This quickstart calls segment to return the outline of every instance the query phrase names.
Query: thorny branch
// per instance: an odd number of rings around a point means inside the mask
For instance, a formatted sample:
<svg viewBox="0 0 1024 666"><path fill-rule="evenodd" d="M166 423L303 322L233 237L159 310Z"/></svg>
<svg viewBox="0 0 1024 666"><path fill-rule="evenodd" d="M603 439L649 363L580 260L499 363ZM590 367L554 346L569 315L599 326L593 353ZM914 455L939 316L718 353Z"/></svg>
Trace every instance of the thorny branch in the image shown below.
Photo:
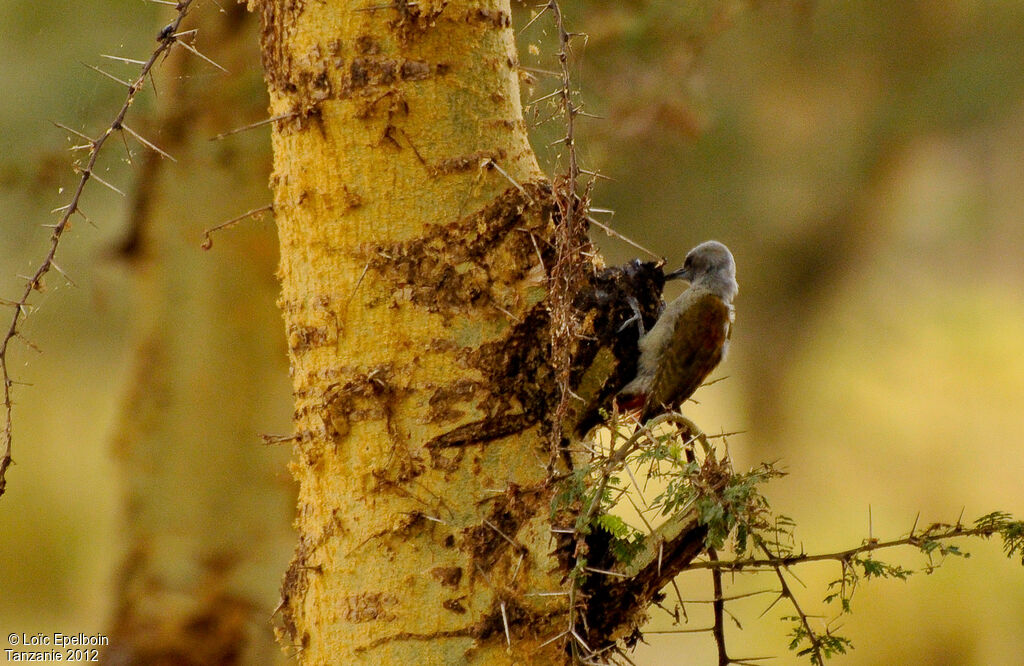
<svg viewBox="0 0 1024 666"><path fill-rule="evenodd" d="M96 68L102 74L128 88L125 99L113 120L96 139L59 124L54 123L87 142L81 148L88 148L89 152L84 167L75 167L80 176L69 203L56 210L62 212L57 223L53 224L47 253L33 274L27 278L23 292L17 300L1 302L14 308L11 320L0 346L0 371L2 375L4 420L2 435L3 452L0 456L0 497L4 493L6 485L5 474L12 463L13 403L12 389L15 382L12 377L8 352L13 339L22 339L21 328L30 310L29 302L33 291L42 290L42 280L52 269L62 273L55 261L57 250L72 218L76 213L85 217L80 207L81 197L89 180L94 179L123 195L121 191L98 176L94 171L101 151L109 138L117 132L130 135L148 148L166 157L171 157L126 126L124 120L135 99L159 59L167 54L174 45L178 44L205 60L209 60L183 39L194 36L194 31L180 33L179 29L194 0L181 0L173 4L177 13L172 21L163 28L157 36L158 44L147 60L141 62L139 74L130 82L122 80Z"/></svg>
<svg viewBox="0 0 1024 666"><path fill-rule="evenodd" d="M575 144L575 119L581 109L574 103L569 60L573 35L566 30L561 9L556 0L549 0L541 14L548 11L552 13L558 36L559 49L557 55L560 65L560 84L552 97L558 97L565 120L565 136L560 140L566 147L566 171L555 180L554 195L559 212L560 222L555 238L556 259L550 275L550 291L552 355L561 396L554 417L556 423L561 423L566 416L572 396L569 386L572 347L578 336L578 326L572 305L573 296L579 291L584 279L585 252L589 249L587 230L587 198L578 197L577 189L580 173ZM561 428L554 428L552 434L553 456L560 443Z"/></svg>
<svg viewBox="0 0 1024 666"><path fill-rule="evenodd" d="M560 219L555 238L556 260L549 277L552 358L560 393L558 405L554 413L554 424L560 424L566 419L573 396L570 387L572 349L579 336L579 322L573 310L573 298L585 281L586 254L589 249L587 218L588 194L581 198L577 193L580 172L575 143L575 120L581 109L575 104L570 69L571 34L566 30L561 9L557 0L550 0L541 13L551 12L558 37L559 85L552 97L557 97L565 120L565 135L560 141L566 148L566 171L557 178L553 190ZM569 593L570 617L566 637L572 637L571 647L575 660L584 660L593 653L575 626L579 618L579 591L575 577L571 577ZM551 434L552 468L560 457L563 444L561 427L555 426ZM581 533L576 533L577 549L585 536Z"/></svg>
<svg viewBox="0 0 1024 666"><path fill-rule="evenodd" d="M549 99L557 102L558 112L564 119L564 136L554 143L564 145L564 170L555 178L553 193L558 215L558 223L554 238L555 260L550 269L548 283L550 322L551 360L559 390L558 404L553 411L550 445L551 452L550 467L552 476L567 452L563 423L567 418L572 400L576 399L570 385L574 347L581 336L579 316L574 307L574 298L586 284L586 270L591 266L589 256L592 251L588 235L589 196L592 180L581 195L578 190L581 172L576 151L575 122L582 108L576 103L570 68L573 34L566 29L562 11L557 0L549 0L524 28L526 29L546 13L551 14L557 37L558 70L550 73L559 81L554 91L531 102L536 104ZM585 568L585 559L579 554L585 551L585 530L579 528L587 522L584 518L566 532L576 554L567 592L569 599L569 622L565 630L551 640L565 641L575 663L600 663L606 655L595 653L584 637L590 630L586 627L586 601L581 593L578 580ZM586 512L588 518L598 507L600 499L594 499Z"/></svg>
<svg viewBox="0 0 1024 666"><path fill-rule="evenodd" d="M775 569L777 567L787 567L797 564L820 561L835 561L847 564L853 561L855 556L879 550L909 545L923 549L930 543L935 543L956 538L977 537L990 537L1005 532L1000 525L982 524L974 528L966 528L959 524L953 525L941 523L936 523L924 531L916 534L912 533L905 537L886 541L868 540L859 546L831 553L787 555L776 556L767 551L765 558L744 558L733 560L713 560L694 562L686 566L685 570L713 569L732 571Z"/></svg>
<svg viewBox="0 0 1024 666"><path fill-rule="evenodd" d="M1003 540L1003 549L1008 556L1018 556L1024 549L1024 523L1013 520L1009 514L996 512L977 519L972 528L965 528L958 519L956 524L935 523L922 531L917 531L915 523L906 537L884 541L869 538L860 546L836 552L813 555L787 553L784 548L776 553L763 538L755 535L756 548L763 554L762 558L751 557L720 561L709 547L707 561L689 563L682 570L710 569L715 579L715 623L712 629L719 652L719 663L746 663L730 659L726 656L721 611L725 602L719 582L723 572L742 573L768 570L774 572L780 584L776 599L765 609L765 613L778 602L785 601L796 615L782 617L795 623L791 636L790 649L810 659L811 663L820 666L831 656L844 653L853 645L849 639L834 634L829 622L820 631L812 628L811 617L800 604L785 575L791 566L814 561L838 561L842 569L842 577L830 585L830 590L839 587L841 591L830 594L825 601L841 598L843 614L850 611L849 602L853 592L847 586L855 587L861 576L905 579L915 572L863 556L877 550L909 546L915 547L930 558L924 570L930 572L936 567L931 561L932 554L968 556L955 546L944 544L949 540L970 537L989 537L999 535ZM861 575L854 571L855 565L864 570Z"/></svg>

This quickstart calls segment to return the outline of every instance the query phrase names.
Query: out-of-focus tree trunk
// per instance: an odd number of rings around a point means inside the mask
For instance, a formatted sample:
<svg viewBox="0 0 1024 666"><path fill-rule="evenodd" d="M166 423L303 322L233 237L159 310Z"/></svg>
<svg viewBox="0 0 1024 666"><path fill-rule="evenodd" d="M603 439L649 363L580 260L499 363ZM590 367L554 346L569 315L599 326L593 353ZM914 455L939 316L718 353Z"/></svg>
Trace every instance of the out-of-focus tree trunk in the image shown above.
<svg viewBox="0 0 1024 666"><path fill-rule="evenodd" d="M295 397L295 475L299 482L298 545L283 589L282 636L309 664L559 663L567 658L564 641L547 641L568 627L567 597L558 595L565 574L552 555L550 449L537 414L556 406L532 404L551 382L545 359L544 266L552 233L550 197L526 137L520 106L517 64L507 0L398 2L265 0L249 4L263 19L263 56L274 124L274 205L281 241L280 275Z"/></svg>
<svg viewBox="0 0 1024 666"><path fill-rule="evenodd" d="M284 470L283 451L261 446L258 434L287 423L287 399L278 316L272 305L276 287L272 275L275 256L273 237L249 223L218 238L212 253L200 250L201 231L267 200L258 165L269 163L262 137L254 133L223 142L209 142L209 136L245 124L244 108L262 104L255 77L242 75L254 60L253 30L244 8L230 8L226 15L210 4L194 14L192 27L200 28L197 47L234 73L230 78L183 49L176 49L155 80L160 114L142 134L179 160L175 165L149 150L132 146L140 185L133 197L130 229L120 251L139 275L136 367L116 438L117 453L123 462L126 488L125 524L127 553L121 572L110 648L104 652L105 663L158 664L272 663L284 659L270 626L280 579L294 537L290 528L292 487Z"/></svg>

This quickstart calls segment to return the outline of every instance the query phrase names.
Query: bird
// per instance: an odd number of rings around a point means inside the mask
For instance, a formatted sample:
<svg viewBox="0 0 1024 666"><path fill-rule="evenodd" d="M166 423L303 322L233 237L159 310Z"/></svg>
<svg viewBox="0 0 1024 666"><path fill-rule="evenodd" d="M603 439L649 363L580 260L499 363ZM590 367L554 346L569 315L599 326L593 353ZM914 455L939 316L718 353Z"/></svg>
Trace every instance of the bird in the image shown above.
<svg viewBox="0 0 1024 666"><path fill-rule="evenodd" d="M735 262L732 254L724 244L710 239L688 251L682 268L665 275L666 279L685 279L691 284L682 294L665 307L652 328L638 340L640 354L636 376L619 391L618 404L628 410L639 410L641 424L660 414L675 408L688 399L727 354L734 316L733 300L738 292Z"/></svg>

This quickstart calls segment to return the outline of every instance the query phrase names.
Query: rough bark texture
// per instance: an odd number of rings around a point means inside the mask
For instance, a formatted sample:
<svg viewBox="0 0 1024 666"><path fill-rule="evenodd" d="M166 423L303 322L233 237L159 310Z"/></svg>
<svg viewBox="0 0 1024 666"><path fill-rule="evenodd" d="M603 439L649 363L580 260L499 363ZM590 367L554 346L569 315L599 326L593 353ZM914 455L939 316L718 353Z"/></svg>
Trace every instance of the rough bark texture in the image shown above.
<svg viewBox="0 0 1024 666"><path fill-rule="evenodd" d="M281 383L283 345L273 345L279 331L273 307L273 237L256 227L234 230L209 254L200 250L201 230L237 214L267 195L254 186L239 187L239 174L250 173L270 160L257 134L224 143L211 143L207 138L239 124L239 110L253 99L254 81L238 74L219 86L209 86L213 67L182 50L171 55L158 80L161 115L140 131L179 161L175 163L132 145L139 183L133 197L129 229L117 252L137 274L142 294L131 294L137 305L135 368L115 440L125 479L125 555L118 581L116 609L105 664L209 664L272 663L283 660L267 620L276 604L277 584L293 538L289 526L293 488L284 472L282 451L260 445L259 431L281 427L288 413L272 407L287 399L287 387ZM204 53L238 73L254 58L242 7L225 15L212 5L191 16L188 28L200 27Z"/></svg>
<svg viewBox="0 0 1024 666"><path fill-rule="evenodd" d="M292 365L296 437L293 472L300 485L297 522L299 544L283 584L282 635L305 663L558 663L567 657L560 641L540 646L567 626L567 598L535 594L560 590L562 574L551 552L549 471L552 458L541 422L555 388L542 363L548 339L543 299L552 230L550 196L528 144L522 117L508 1L422 1L416 4L275 0L250 4L262 16L264 61L275 125L274 203L281 241L281 298Z"/></svg>

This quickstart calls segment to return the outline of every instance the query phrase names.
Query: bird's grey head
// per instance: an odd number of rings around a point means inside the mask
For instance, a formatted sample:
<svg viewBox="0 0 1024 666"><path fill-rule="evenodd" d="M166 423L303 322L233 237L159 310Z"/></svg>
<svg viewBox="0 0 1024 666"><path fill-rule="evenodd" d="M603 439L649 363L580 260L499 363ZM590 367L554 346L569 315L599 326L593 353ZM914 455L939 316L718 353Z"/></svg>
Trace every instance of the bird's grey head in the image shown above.
<svg viewBox="0 0 1024 666"><path fill-rule="evenodd" d="M706 289L719 296L725 303L730 303L738 292L735 263L732 254L724 244L714 240L701 243L688 252L682 268L666 275L666 279L685 279L691 283L691 287Z"/></svg>

